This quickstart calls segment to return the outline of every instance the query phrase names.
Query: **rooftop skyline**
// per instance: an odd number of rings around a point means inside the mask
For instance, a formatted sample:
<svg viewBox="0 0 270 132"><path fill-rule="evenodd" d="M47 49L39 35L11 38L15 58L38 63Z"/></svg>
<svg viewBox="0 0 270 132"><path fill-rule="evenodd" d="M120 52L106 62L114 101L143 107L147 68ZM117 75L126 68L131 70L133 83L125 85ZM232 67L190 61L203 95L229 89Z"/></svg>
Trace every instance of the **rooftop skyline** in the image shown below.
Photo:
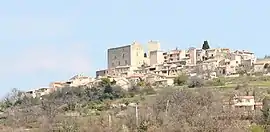
<svg viewBox="0 0 270 132"><path fill-rule="evenodd" d="M270 9L270 1L235 0L219 1L212 0L198 1L171 0L167 1L161 0L138 0L134 1L116 0L80 0L76 1L68 0L61 0L55 1L49 0L45 1L25 0L25 1L13 0L9 1L3 1L0 5L0 13L1 17L0 26L0 61L2 62L0 68L0 80L2 89L0 96L2 96L13 88L23 89L21 90L33 89L42 86L47 86L50 82L60 80L65 80L78 73L94 76L96 69L102 69L107 67L106 58L106 52L108 48L130 43L134 40L145 43L149 40L159 40L161 44L161 49L166 50L178 48L181 49L186 49L190 47L201 47L204 40L208 40L211 47L224 47L234 49L244 49L254 52L259 58L269 53L268 49L270 48L268 36L270 33L270 20L268 16Z"/></svg>

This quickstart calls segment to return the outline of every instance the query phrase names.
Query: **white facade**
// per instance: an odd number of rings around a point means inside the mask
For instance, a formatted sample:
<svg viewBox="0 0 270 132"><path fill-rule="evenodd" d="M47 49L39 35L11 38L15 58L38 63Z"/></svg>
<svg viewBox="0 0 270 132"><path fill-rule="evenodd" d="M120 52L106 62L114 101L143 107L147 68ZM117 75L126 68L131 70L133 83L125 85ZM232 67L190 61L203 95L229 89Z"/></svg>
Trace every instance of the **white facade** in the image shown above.
<svg viewBox="0 0 270 132"><path fill-rule="evenodd" d="M70 80L66 82L68 82L70 87L76 87L86 85L89 83L94 81L96 79L93 78L81 75L77 75L75 76L70 79L68 79Z"/></svg>
<svg viewBox="0 0 270 132"><path fill-rule="evenodd" d="M255 101L254 96L235 96L233 102L233 104L234 108L239 107L243 107L245 109L250 110L254 110L255 106Z"/></svg>

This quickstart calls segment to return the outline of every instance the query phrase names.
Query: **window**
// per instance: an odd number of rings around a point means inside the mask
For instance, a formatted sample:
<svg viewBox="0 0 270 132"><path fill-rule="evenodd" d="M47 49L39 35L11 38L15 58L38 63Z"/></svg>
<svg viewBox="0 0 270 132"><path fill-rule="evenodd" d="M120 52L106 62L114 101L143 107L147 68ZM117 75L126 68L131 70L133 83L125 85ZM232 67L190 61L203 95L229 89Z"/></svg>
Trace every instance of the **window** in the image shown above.
<svg viewBox="0 0 270 132"><path fill-rule="evenodd" d="M123 59L125 56L125 54L123 54L122 57Z"/></svg>
<svg viewBox="0 0 270 132"><path fill-rule="evenodd" d="M129 64L128 63L127 59L126 61L125 59L125 65Z"/></svg>
<svg viewBox="0 0 270 132"><path fill-rule="evenodd" d="M114 58L115 59L117 59L116 55Z"/></svg>
<svg viewBox="0 0 270 132"><path fill-rule="evenodd" d="M235 62L238 64L238 61Z"/></svg>
<svg viewBox="0 0 270 132"><path fill-rule="evenodd" d="M114 66L114 63L112 63L112 66Z"/></svg>
<svg viewBox="0 0 270 132"><path fill-rule="evenodd" d="M120 65L120 61L119 60L118 65Z"/></svg>
<svg viewBox="0 0 270 132"><path fill-rule="evenodd" d="M200 54L197 55L200 56Z"/></svg>

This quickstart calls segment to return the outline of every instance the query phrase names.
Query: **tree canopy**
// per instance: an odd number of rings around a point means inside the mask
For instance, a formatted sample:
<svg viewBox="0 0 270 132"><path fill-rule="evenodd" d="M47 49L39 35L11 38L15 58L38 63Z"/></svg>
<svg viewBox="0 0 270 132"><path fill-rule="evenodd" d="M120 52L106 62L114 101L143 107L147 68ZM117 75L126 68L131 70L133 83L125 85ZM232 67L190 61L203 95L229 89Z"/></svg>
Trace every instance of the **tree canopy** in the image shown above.
<svg viewBox="0 0 270 132"><path fill-rule="evenodd" d="M210 49L210 47L208 43L208 41L204 41L202 48L202 49L207 50L205 49Z"/></svg>

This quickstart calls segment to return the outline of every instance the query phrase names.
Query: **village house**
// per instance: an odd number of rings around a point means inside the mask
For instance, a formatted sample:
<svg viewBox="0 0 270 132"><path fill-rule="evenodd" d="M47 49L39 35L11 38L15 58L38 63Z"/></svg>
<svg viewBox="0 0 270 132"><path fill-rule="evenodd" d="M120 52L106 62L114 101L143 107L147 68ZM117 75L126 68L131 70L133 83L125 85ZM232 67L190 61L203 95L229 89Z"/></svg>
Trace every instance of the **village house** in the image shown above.
<svg viewBox="0 0 270 132"><path fill-rule="evenodd" d="M270 63L270 59L258 59L254 64L254 65L253 69L255 73L261 73L268 72L267 69L267 65L269 65Z"/></svg>
<svg viewBox="0 0 270 132"><path fill-rule="evenodd" d="M86 76L79 74L80 75L76 75L68 80L67 82L66 80L66 84L69 84L69 87L73 87L84 86L91 82L93 82L95 79L91 77Z"/></svg>
<svg viewBox="0 0 270 132"><path fill-rule="evenodd" d="M86 76L79 74L80 75L76 75L66 81L58 81L50 83L49 87L51 88L50 91L55 91L62 88L67 87L71 87L86 86L90 83L94 82L95 80L94 78Z"/></svg>
<svg viewBox="0 0 270 132"><path fill-rule="evenodd" d="M117 78L112 78L114 79L111 79L115 81L117 86L119 86L123 89L128 90L131 86L131 84L129 80L123 77L119 77Z"/></svg>
<svg viewBox="0 0 270 132"><path fill-rule="evenodd" d="M96 78L101 77L108 76L108 70L106 69L104 70L100 70L96 71Z"/></svg>
<svg viewBox="0 0 270 132"><path fill-rule="evenodd" d="M237 50L232 53L234 53L238 55L240 55L242 60L252 60L252 63L255 63L257 59L254 53L246 50Z"/></svg>
<svg viewBox="0 0 270 132"><path fill-rule="evenodd" d="M159 51L157 50L155 51L151 51L149 55L150 62L150 66L154 65L163 64L166 58L167 60L167 57L165 56L163 51Z"/></svg>
<svg viewBox="0 0 270 132"><path fill-rule="evenodd" d="M43 97L41 96L46 95L50 93L50 91L51 93L50 88L43 87L41 88L40 88L32 90L26 91L25 94L26 96L35 98L38 97Z"/></svg>
<svg viewBox="0 0 270 132"><path fill-rule="evenodd" d="M253 96L238 96L236 94L231 103L231 105L234 109L238 109L249 110L262 109L262 102L255 102L255 97Z"/></svg>

